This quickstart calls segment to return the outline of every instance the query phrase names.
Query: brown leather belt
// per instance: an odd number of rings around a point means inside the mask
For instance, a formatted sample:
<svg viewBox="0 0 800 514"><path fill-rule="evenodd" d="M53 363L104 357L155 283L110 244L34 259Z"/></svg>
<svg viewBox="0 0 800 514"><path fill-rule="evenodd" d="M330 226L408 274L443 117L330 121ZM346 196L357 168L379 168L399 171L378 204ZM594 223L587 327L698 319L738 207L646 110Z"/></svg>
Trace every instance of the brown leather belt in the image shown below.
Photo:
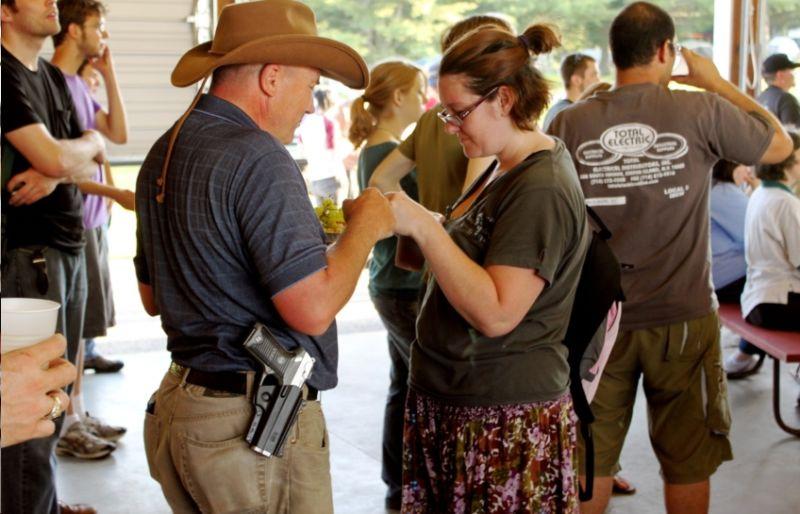
<svg viewBox="0 0 800 514"><path fill-rule="evenodd" d="M227 392L232 394L247 395L247 386L248 372L235 372L229 371L209 372L188 368L179 364L172 362L170 366L170 372L174 375L183 378L185 375L185 382L191 384L214 390ZM318 390L311 386L307 385L303 388L307 390L304 398L309 401L315 401L318 397Z"/></svg>

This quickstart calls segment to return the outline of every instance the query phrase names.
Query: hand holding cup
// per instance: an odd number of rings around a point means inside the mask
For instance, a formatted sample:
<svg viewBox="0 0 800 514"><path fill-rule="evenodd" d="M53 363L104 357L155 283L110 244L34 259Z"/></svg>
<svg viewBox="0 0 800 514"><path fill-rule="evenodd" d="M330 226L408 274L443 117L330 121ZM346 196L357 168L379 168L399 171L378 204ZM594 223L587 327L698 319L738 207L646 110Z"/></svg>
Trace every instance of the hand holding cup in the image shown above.
<svg viewBox="0 0 800 514"><path fill-rule="evenodd" d="M0 359L0 366L2 370L2 428L2 448L31 439L51 435L55 429L53 420L62 414L69 403L69 398L62 389L76 378L76 368L63 358L66 347L66 340L60 334L56 334L34 345L4 353Z"/></svg>

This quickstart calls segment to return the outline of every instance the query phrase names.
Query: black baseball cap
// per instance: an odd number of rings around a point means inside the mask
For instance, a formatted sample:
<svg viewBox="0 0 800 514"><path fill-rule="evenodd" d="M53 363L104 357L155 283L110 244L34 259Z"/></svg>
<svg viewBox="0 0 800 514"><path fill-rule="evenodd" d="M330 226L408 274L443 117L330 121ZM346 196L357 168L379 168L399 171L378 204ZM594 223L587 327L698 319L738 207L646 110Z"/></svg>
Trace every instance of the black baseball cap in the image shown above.
<svg viewBox="0 0 800 514"><path fill-rule="evenodd" d="M765 59L762 65L762 73L773 74L786 69L792 69L800 67L800 63L792 62L785 53L778 53L770 56Z"/></svg>

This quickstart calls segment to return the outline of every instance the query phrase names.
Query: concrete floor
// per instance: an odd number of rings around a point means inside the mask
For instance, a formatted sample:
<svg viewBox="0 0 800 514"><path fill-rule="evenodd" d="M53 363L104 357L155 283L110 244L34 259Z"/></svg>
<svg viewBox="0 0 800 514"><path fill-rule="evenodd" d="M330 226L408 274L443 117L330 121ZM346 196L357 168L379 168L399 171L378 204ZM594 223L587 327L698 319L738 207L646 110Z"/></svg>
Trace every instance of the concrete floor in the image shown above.
<svg viewBox="0 0 800 514"><path fill-rule="evenodd" d="M102 353L124 359L126 366L119 375L85 375L86 406L92 414L113 423L127 426L129 430L114 454L105 460L90 462L59 458L58 488L64 501L90 503L102 514L143 513L154 514L170 512L157 485L149 476L143 451L142 432L143 413L147 399L158 384L170 360L157 319L148 319L140 309L129 259L112 262L119 325L98 345ZM380 445L383 403L388 382L388 359L384 332L368 298L363 277L355 296L340 316L340 386L322 395L322 402L330 431L334 501L337 514L383 514L384 487L380 479ZM800 441L779 430L771 415L771 361L757 376L729 384L734 420L732 439L736 460L723 465L712 481L712 513L749 514L797 514L800 510ZM624 474L639 488L635 496L614 498L609 513L642 514L664 512L658 468L649 445L643 398L641 393L623 455ZM799 388L783 365L782 388L784 418L800 427L800 413L793 407ZM725 334L726 347L736 343L730 334Z"/></svg>

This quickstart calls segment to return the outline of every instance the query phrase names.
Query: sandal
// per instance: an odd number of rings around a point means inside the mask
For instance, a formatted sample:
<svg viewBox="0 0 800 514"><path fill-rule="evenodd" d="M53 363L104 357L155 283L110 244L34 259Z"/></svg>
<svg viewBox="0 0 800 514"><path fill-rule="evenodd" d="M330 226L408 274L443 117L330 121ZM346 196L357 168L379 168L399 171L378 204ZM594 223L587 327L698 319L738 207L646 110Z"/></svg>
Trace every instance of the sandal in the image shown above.
<svg viewBox="0 0 800 514"><path fill-rule="evenodd" d="M619 475L615 475L613 478L613 484L612 493L616 495L633 495L636 491L636 487Z"/></svg>

